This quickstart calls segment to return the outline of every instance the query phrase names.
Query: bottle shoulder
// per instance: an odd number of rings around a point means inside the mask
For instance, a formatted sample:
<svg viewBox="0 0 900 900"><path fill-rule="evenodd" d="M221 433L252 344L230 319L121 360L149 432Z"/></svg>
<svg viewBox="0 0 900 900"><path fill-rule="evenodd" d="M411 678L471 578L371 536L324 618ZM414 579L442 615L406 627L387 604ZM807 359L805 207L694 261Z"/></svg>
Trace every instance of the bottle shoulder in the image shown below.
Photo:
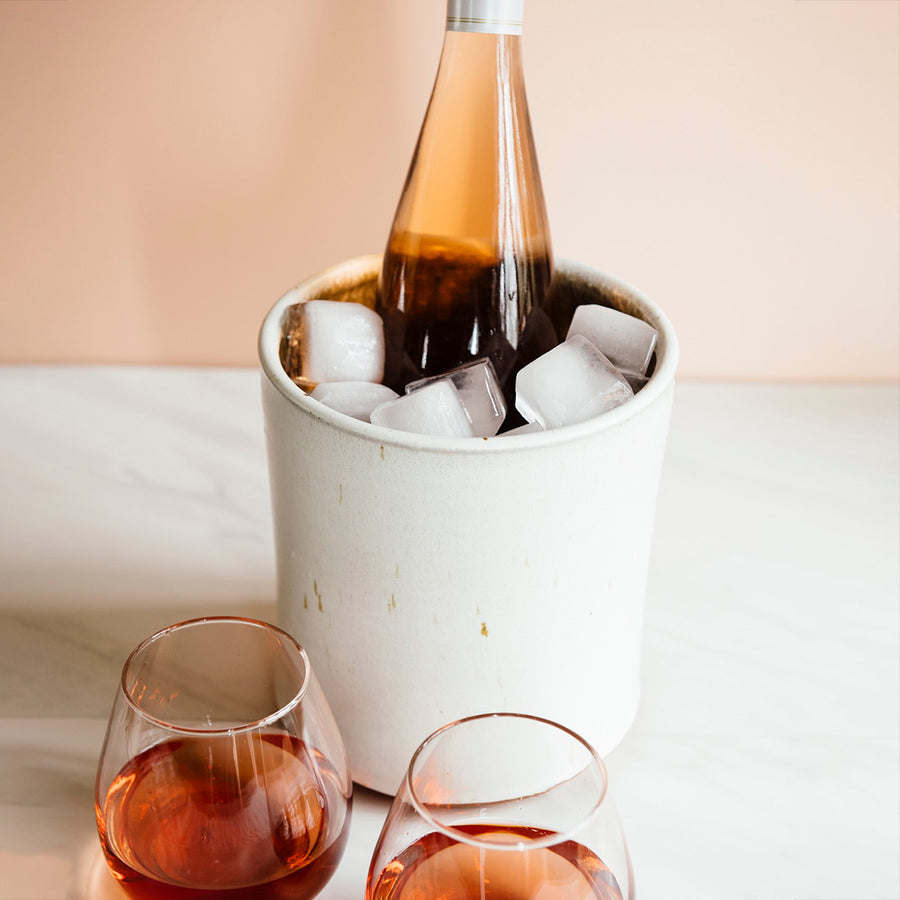
<svg viewBox="0 0 900 900"><path fill-rule="evenodd" d="M435 81L392 226L392 233L407 232L486 240L495 246L538 247L549 243L546 210L524 85L520 39L518 35L446 32Z"/></svg>

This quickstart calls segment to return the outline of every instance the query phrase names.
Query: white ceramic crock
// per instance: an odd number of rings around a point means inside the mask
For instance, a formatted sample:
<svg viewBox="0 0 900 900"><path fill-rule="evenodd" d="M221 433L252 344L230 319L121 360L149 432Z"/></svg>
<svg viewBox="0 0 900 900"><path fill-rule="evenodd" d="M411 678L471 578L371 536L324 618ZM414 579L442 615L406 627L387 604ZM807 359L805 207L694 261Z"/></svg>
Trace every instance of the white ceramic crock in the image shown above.
<svg viewBox="0 0 900 900"><path fill-rule="evenodd" d="M278 356L283 318L290 304L321 297L373 301L381 258L373 255L347 261L303 282L279 300L264 320L259 337L263 403L273 507L280 623L308 650L348 749L355 781L380 792L394 793L414 749L426 735L452 720L482 712L514 711L550 718L580 733L605 755L625 736L637 709L644 596L660 471L668 429L678 351L674 330L662 311L639 292L595 270L565 261L557 262L557 279L572 304L602 301L649 321L660 331L655 370L646 386L624 405L594 420L544 433L485 439L450 439L397 432L346 417L309 398L286 375Z"/></svg>

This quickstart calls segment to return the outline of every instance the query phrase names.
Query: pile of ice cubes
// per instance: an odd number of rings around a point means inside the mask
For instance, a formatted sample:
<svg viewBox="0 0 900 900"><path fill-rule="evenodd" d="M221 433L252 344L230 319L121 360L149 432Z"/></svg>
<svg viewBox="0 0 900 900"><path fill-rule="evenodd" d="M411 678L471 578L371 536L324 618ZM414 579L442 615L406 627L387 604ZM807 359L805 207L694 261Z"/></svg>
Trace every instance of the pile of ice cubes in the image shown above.
<svg viewBox="0 0 900 900"><path fill-rule="evenodd" d="M475 360L443 374L409 383L403 396L382 384L385 351L382 319L376 312L360 303L314 299L295 307L299 334L301 382L313 387L309 395L324 405L363 421L408 432L445 436L490 438L498 434L508 410L494 367L488 359ZM577 306L565 340L518 371L515 384L515 407L528 424L504 432L503 436L548 430L585 421L621 405L644 385L657 340L657 331L645 321L603 305Z"/></svg>

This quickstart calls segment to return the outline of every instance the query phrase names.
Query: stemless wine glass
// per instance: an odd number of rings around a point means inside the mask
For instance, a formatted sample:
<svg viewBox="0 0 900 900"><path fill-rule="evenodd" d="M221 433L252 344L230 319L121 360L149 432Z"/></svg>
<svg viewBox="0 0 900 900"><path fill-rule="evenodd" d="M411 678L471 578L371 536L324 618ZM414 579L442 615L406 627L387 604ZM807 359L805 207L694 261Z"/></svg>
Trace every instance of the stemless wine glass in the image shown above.
<svg viewBox="0 0 900 900"><path fill-rule="evenodd" d="M332 875L347 843L352 785L342 740L304 649L286 632L262 622L232 616L185 621L159 632L140 644L126 661L113 706L98 769L95 800L100 841L110 869L124 890L137 900L217 900L227 898L302 900L316 896Z"/></svg>
<svg viewBox="0 0 900 900"><path fill-rule="evenodd" d="M605 767L596 752L580 736L553 722L525 715L501 713L464 718L433 733L416 750L381 832L369 869L366 900L537 900L630 900L634 897L631 867L626 845L608 793Z"/></svg>

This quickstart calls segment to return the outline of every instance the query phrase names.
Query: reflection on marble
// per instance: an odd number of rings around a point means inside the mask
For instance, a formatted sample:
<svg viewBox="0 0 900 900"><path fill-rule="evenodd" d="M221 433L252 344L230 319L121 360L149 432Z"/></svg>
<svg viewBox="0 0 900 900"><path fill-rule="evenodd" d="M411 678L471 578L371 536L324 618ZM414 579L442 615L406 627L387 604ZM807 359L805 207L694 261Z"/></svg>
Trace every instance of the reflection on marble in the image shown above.
<svg viewBox="0 0 900 900"><path fill-rule="evenodd" d="M900 394L895 386L678 385L663 477L647 599L641 706L632 730L608 760L612 788L631 848L641 898L837 900L889 900L900 897L900 624L898 614L900 523ZM258 376L255 371L97 367L0 367L0 824L0 900L111 900L122 897L100 859L93 814L93 780L109 707L124 658L137 641L158 628L193 615L231 613L274 619L274 560ZM322 900L362 898L368 861L389 801L361 789L355 803L348 852Z"/></svg>

